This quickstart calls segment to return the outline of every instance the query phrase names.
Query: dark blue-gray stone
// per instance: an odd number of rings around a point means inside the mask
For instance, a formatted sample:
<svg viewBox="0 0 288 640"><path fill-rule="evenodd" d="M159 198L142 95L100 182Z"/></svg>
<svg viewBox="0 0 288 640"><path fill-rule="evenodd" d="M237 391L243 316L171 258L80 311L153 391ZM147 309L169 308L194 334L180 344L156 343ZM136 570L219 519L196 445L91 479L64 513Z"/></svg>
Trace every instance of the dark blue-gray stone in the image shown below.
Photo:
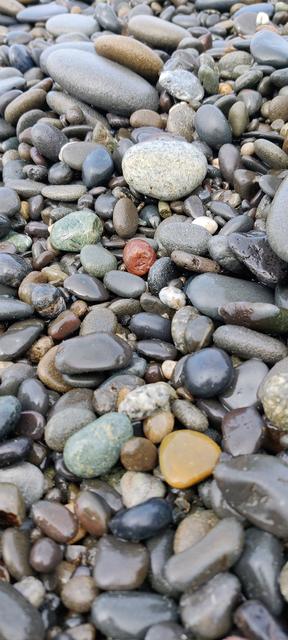
<svg viewBox="0 0 288 640"><path fill-rule="evenodd" d="M41 616L35 607L31 605L27 598L25 597L11 585L2 581L0 584L0 634L1 640L11 640L11 635L18 640L44 640L44 627Z"/></svg>
<svg viewBox="0 0 288 640"><path fill-rule="evenodd" d="M109 526L113 534L118 537L135 541L148 539L155 535L168 526L172 520L172 511L170 506L163 498L152 498L134 507L120 511L110 522Z"/></svg>
<svg viewBox="0 0 288 640"><path fill-rule="evenodd" d="M230 126L222 111L213 105L202 105L195 114L194 125L199 138L213 148L219 148L224 144L232 142L232 134Z"/></svg>
<svg viewBox="0 0 288 640"><path fill-rule="evenodd" d="M109 180L113 173L114 165L111 155L103 145L97 144L92 152L86 156L82 166L82 179L84 184L90 189L97 186L103 186Z"/></svg>
<svg viewBox="0 0 288 640"><path fill-rule="evenodd" d="M19 400L12 396L9 395L0 397L0 439L2 439L7 435L12 432L20 417L21 411L21 404Z"/></svg>
<svg viewBox="0 0 288 640"><path fill-rule="evenodd" d="M200 350L200 351L187 357L184 364L183 371L183 382L186 388L195 396L206 398L217 396L231 385L233 378L233 369L231 360L225 351L213 347L209 347Z"/></svg>
<svg viewBox="0 0 288 640"><path fill-rule="evenodd" d="M72 374L77 374L93 372L99 372L120 369L128 365L132 357L132 350L128 343L123 340L119 337L105 333L96 333L65 340L58 348L55 360L56 368L63 373Z"/></svg>

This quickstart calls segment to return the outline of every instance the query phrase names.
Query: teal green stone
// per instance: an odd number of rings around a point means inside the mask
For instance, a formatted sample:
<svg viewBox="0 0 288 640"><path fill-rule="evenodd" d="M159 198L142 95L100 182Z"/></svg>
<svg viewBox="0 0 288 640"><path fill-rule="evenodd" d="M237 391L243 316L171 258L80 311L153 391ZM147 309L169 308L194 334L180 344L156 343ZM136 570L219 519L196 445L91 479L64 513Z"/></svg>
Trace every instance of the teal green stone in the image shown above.
<svg viewBox="0 0 288 640"><path fill-rule="evenodd" d="M117 269L117 259L111 252L106 249L99 243L99 244L92 245L90 244L83 247L80 254L80 260L82 265L86 272L93 276L100 278L103 278L107 272Z"/></svg>
<svg viewBox="0 0 288 640"><path fill-rule="evenodd" d="M25 234L21 234L13 231L9 231L8 233L1 241L6 241L14 245L18 253L23 253L29 250L32 244L32 240L29 236Z"/></svg>
<svg viewBox="0 0 288 640"><path fill-rule="evenodd" d="M75 211L67 215L54 223L51 231L50 240L53 247L58 250L70 252L78 252L86 245L98 242L103 232L103 226L100 218L89 209L84 209L80 211Z"/></svg>
<svg viewBox="0 0 288 640"><path fill-rule="evenodd" d="M64 448L64 462L68 469L74 474L82 478L91 478L99 476L106 473L115 465L119 458L122 445L133 436L133 428L130 420L124 413L111 412L104 415L92 422L70 437L67 441Z"/></svg>

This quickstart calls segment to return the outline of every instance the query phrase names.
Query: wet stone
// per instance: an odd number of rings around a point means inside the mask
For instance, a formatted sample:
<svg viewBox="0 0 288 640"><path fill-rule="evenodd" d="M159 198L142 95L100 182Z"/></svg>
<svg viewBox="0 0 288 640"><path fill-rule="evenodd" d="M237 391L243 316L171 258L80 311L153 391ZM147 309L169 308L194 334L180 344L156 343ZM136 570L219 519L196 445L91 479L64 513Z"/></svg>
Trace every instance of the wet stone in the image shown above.
<svg viewBox="0 0 288 640"><path fill-rule="evenodd" d="M16 580L20 580L25 577L29 576L33 574L33 570L29 563L30 542L27 533L16 527L9 527L3 532L2 541L2 553L5 564L11 576Z"/></svg>
<svg viewBox="0 0 288 640"><path fill-rule="evenodd" d="M223 444L226 451L234 456L245 454L249 454L256 453L260 448L263 442L264 434L264 423L258 411L253 406L230 411L225 415L222 422Z"/></svg>
<svg viewBox="0 0 288 640"><path fill-rule="evenodd" d="M83 576L73 576L64 586L61 592L61 599L66 608L75 612L82 613L89 612L92 604L97 594L97 590L93 578L89 576Z"/></svg>
<svg viewBox="0 0 288 640"><path fill-rule="evenodd" d="M286 633L282 627L270 613L266 607L260 602L256 600L248 601L239 606L234 615L234 621L238 629L244 632L247 637L251 637L256 635L263 640L267 640L272 635L276 637L280 640L285 640Z"/></svg>
<svg viewBox="0 0 288 640"><path fill-rule="evenodd" d="M100 244L86 244L81 250L80 257L81 263L87 273L98 278L103 278L107 272L117 269L117 261L115 257L111 252L106 249Z"/></svg>
<svg viewBox="0 0 288 640"><path fill-rule="evenodd" d="M204 509L194 509L194 512L190 514L181 521L176 530L174 539L173 548L175 555L191 547L205 537L214 526L218 523L218 519L212 510Z"/></svg>
<svg viewBox="0 0 288 640"><path fill-rule="evenodd" d="M18 489L15 485L7 483L0 483L0 516L1 526L21 526L25 517L25 507L23 499Z"/></svg>
<svg viewBox="0 0 288 640"><path fill-rule="evenodd" d="M20 417L21 411L21 405L18 399L12 396L8 395L4 395L0 397L0 436L1 440L7 436L8 434L12 433Z"/></svg>
<svg viewBox="0 0 288 640"><path fill-rule="evenodd" d="M232 383L233 377L233 369L231 361L228 355L221 349L217 349L213 347L204 349L188 357L185 362L183 370L183 381L185 385L191 393L199 397L212 397L221 393Z"/></svg>
<svg viewBox="0 0 288 640"><path fill-rule="evenodd" d="M110 508L103 498L91 491L83 490L78 496L75 505L75 512L81 524L87 532L98 537L100 537L107 533L109 520L111 516L111 512Z"/></svg>
<svg viewBox="0 0 288 640"><path fill-rule="evenodd" d="M220 449L216 443L204 434L191 430L178 430L166 436L161 443L159 454L160 469L166 481L170 486L181 489L189 487L203 480L211 474L220 454Z"/></svg>
<svg viewBox="0 0 288 640"><path fill-rule="evenodd" d="M85 209L80 211L70 213L54 224L51 233L51 244L56 249L64 251L72 251L79 252L86 244L90 244L94 242L98 242L102 234L102 224L99 218L92 211ZM60 195L58 199L62 199Z"/></svg>
<svg viewBox="0 0 288 640"><path fill-rule="evenodd" d="M235 410L244 407L259 406L258 393L261 384L268 372L268 368L266 364L260 360L252 358L234 368L234 378L231 385L220 397L221 402L226 409L231 410Z"/></svg>
<svg viewBox="0 0 288 640"><path fill-rule="evenodd" d="M53 572L62 560L62 553L60 545L56 543L53 539L46 537L42 537L33 544L35 545L32 546L29 558L29 562L31 566L36 572L43 573L49 573Z"/></svg>
<svg viewBox="0 0 288 640"><path fill-rule="evenodd" d="M60 410L48 420L45 430L45 440L50 449L57 451L63 451L66 442L69 437L91 422L95 421L95 415L91 410L79 407L76 407Z"/></svg>
<svg viewBox="0 0 288 640"><path fill-rule="evenodd" d="M99 542L97 548L97 554L93 574L96 586L102 590L108 591L131 590L138 589L143 584L148 572L148 554L143 544L137 543L133 543L118 539L110 535L105 535Z"/></svg>
<svg viewBox="0 0 288 640"><path fill-rule="evenodd" d="M108 290L117 295L124 298L125 297L138 298L145 290L145 283L143 279L136 275L125 272L116 271L112 270L105 274L104 279L104 284Z"/></svg>
<svg viewBox="0 0 288 640"><path fill-rule="evenodd" d="M274 364L283 358L287 355L287 349L283 342L259 332L254 331L248 328L235 325L229 325L227 324L220 327L214 332L213 337L215 345L221 349L225 349L229 353L233 354L245 359L254 358L258 358L269 364Z"/></svg>
<svg viewBox="0 0 288 640"><path fill-rule="evenodd" d="M90 334L92 335L72 338L63 342L58 348L56 354L55 363L58 370L63 373L71 374L107 371L114 369L120 369L128 365L131 359L132 353L131 349L125 341L118 337L107 334Z"/></svg>
<svg viewBox="0 0 288 640"><path fill-rule="evenodd" d="M19 640L43 640L44 636L44 626L39 612L11 585L1 582L0 588L1 598L1 616L0 629L3 640L8 640L10 635L12 627L15 633L17 633Z"/></svg>
<svg viewBox="0 0 288 640"><path fill-rule="evenodd" d="M74 295L78 298L85 301L99 303L107 301L109 297L107 290L103 284L100 280L90 275L82 273L75 273L70 276L64 280L64 286L70 293Z"/></svg>
<svg viewBox="0 0 288 640"><path fill-rule="evenodd" d="M61 504L53 503L47 500L43 500L33 504L31 513L34 522L41 530L45 534L56 542L62 543L68 541L74 537L77 531L77 522L72 513Z"/></svg>
<svg viewBox="0 0 288 640"><path fill-rule="evenodd" d="M259 282L267 286L274 286L280 281L285 279L286 271L287 267L285 263L279 260L271 249L265 235L257 234L253 233L247 234L232 233L228 238L229 246L235 255L251 272L256 277Z"/></svg>
<svg viewBox="0 0 288 640"><path fill-rule="evenodd" d="M137 541L145 540L151 537L167 527L171 523L172 515L171 507L163 498L151 498L145 502L126 510L120 511L110 522L109 528L115 536L122 538L126 540Z"/></svg>

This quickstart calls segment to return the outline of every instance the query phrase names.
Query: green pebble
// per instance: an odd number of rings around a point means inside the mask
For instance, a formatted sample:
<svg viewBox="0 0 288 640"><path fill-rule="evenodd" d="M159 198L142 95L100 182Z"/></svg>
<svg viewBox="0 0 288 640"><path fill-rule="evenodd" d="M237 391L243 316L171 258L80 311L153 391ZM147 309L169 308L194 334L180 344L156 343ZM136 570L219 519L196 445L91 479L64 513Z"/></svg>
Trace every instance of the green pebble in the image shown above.
<svg viewBox="0 0 288 640"><path fill-rule="evenodd" d="M32 240L28 235L24 234L20 234L16 232L12 231L7 232L9 233L0 241L6 241L14 245L18 253L23 253L29 250L32 244Z"/></svg>
<svg viewBox="0 0 288 640"><path fill-rule="evenodd" d="M103 232L103 226L100 218L89 209L84 209L80 211L75 211L67 215L54 223L51 231L50 240L53 247L58 250L70 252L79 252L85 245L98 242Z"/></svg>
<svg viewBox="0 0 288 640"><path fill-rule="evenodd" d="M102 416L79 431L70 437L67 441L64 448L64 460L65 464L70 471L81 478L91 478L99 476L106 473L115 465L119 458L122 445L133 436L133 429L130 419L124 414L115 412L111 412Z"/></svg>
<svg viewBox="0 0 288 640"><path fill-rule="evenodd" d="M106 249L99 243L94 245L88 244L82 248L80 255L80 260L82 265L86 272L93 276L100 278L103 278L107 272L117 269L117 259L111 252Z"/></svg>

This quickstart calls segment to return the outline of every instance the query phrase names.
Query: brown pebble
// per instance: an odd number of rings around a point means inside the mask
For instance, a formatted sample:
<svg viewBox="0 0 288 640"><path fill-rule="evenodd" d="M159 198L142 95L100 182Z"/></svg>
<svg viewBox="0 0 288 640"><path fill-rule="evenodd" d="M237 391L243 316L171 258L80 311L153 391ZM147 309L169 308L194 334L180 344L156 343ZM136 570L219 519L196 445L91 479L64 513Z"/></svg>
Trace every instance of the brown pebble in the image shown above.
<svg viewBox="0 0 288 640"><path fill-rule="evenodd" d="M62 340L67 337L70 336L77 331L81 324L79 318L74 313L69 310L66 310L61 313L51 322L48 328L48 335L54 340Z"/></svg>
<svg viewBox="0 0 288 640"><path fill-rule="evenodd" d="M40 573L52 573L62 560L62 555L61 547L53 540L47 537L43 537L36 541L32 547L29 560L31 567L36 571Z"/></svg>
<svg viewBox="0 0 288 640"><path fill-rule="evenodd" d="M31 347L28 351L27 354L32 363L38 364L43 357L54 345L52 337L48 336L41 336Z"/></svg>
<svg viewBox="0 0 288 640"><path fill-rule="evenodd" d="M48 388L61 393L65 393L71 389L71 386L64 382L63 378L59 371L55 368L55 358L58 346L54 346L41 358L37 368L37 373L38 377Z"/></svg>
<svg viewBox="0 0 288 640"><path fill-rule="evenodd" d="M84 491L81 491L75 502L75 512L80 522L89 534L100 537L107 532L109 521L111 517L111 511L108 505L102 497L85 489Z"/></svg>
<svg viewBox="0 0 288 640"><path fill-rule="evenodd" d="M149 567L149 558L148 553L144 545L137 543L133 543L119 539L110 535L102 537L98 544L95 564L94 569L94 579L96 584L100 589L112 591L117 590L125 590L138 589L143 583L147 575Z"/></svg>
<svg viewBox="0 0 288 640"><path fill-rule="evenodd" d="M156 467L158 460L158 454L157 449L151 440L141 437L133 437L122 446L120 456L121 462L124 468L130 471L141 471L139 472L151 471Z"/></svg>
<svg viewBox="0 0 288 640"><path fill-rule="evenodd" d="M172 413L168 411L159 411L152 416L144 420L143 425L143 430L145 435L149 440L155 444L161 443L164 437L173 431L174 425L174 417Z"/></svg>
<svg viewBox="0 0 288 640"><path fill-rule="evenodd" d="M113 223L116 233L122 238L130 238L135 235L138 227L138 214L137 209L133 202L128 198L120 198L117 202L114 208L113 215Z"/></svg>
<svg viewBox="0 0 288 640"><path fill-rule="evenodd" d="M57 542L62 543L67 542L73 538L77 532L78 527L76 518L74 516L66 507L61 504L45 500L41 500L33 504L31 511L31 515L35 523L41 530L45 534Z"/></svg>
<svg viewBox="0 0 288 640"><path fill-rule="evenodd" d="M130 118L130 123L131 127L136 128L147 126L152 126L158 128L162 128L162 120L159 114L154 111L147 109L139 109L132 114Z"/></svg>
<svg viewBox="0 0 288 640"><path fill-rule="evenodd" d="M205 273L209 272L214 273L220 273L221 269L220 265L215 261L201 256L190 254L186 252L179 250L174 250L171 255L171 259L179 266L190 271L198 273Z"/></svg>

